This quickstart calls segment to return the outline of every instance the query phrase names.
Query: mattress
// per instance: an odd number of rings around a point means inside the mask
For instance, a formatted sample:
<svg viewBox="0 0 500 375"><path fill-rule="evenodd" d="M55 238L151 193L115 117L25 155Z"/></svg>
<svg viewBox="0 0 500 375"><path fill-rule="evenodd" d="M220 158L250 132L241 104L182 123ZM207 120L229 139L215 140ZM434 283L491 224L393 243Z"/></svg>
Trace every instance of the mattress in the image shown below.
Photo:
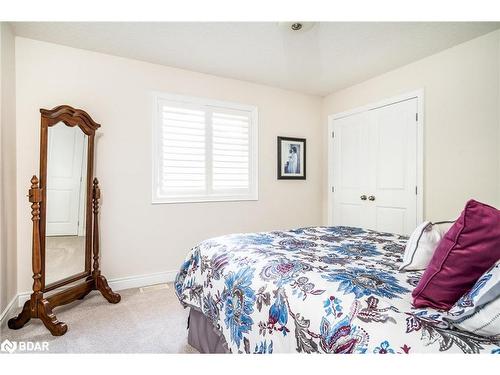
<svg viewBox="0 0 500 375"><path fill-rule="evenodd" d="M500 339L486 338L455 329L445 319L447 312L430 309L414 309L411 304L411 292L422 275L417 271L399 271L407 237L350 227L309 227L293 230L227 235L207 240L191 249L176 278L175 291L182 305L202 314L217 335L222 338L218 352L245 353L351 353L401 354L446 352L451 353L492 353L500 351Z"/></svg>

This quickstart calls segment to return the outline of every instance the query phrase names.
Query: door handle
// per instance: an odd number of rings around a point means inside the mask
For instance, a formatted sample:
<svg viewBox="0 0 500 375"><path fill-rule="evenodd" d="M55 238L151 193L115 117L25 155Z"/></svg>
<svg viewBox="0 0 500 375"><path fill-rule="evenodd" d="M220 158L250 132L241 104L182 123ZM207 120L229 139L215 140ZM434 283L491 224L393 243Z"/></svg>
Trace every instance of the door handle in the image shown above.
<svg viewBox="0 0 500 375"><path fill-rule="evenodd" d="M366 195L362 195L361 194L360 199L364 201L367 200L367 196Z"/></svg>
<svg viewBox="0 0 500 375"><path fill-rule="evenodd" d="M371 195L368 197L368 200L373 201L375 201L375 196Z"/></svg>

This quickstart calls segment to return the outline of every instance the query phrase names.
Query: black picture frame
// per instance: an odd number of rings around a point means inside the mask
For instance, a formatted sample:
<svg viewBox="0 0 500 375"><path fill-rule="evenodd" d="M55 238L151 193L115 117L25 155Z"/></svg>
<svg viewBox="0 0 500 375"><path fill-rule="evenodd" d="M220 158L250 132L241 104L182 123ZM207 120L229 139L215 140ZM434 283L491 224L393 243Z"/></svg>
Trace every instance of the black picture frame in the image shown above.
<svg viewBox="0 0 500 375"><path fill-rule="evenodd" d="M278 180L306 180L306 138L301 138L287 137L277 136L277 176ZM283 163L289 162L284 160L282 156L284 151L283 146L288 147L299 146L294 148L297 149L299 154L296 159L298 163L296 161L296 168L300 171L297 173L287 173L286 170L287 166Z"/></svg>

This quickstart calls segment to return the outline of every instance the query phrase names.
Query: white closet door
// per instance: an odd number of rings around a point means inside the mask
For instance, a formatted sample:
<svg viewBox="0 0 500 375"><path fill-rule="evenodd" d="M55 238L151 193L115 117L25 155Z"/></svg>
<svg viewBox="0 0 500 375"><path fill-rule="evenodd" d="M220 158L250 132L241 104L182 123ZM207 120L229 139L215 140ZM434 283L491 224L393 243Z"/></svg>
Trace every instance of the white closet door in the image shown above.
<svg viewBox="0 0 500 375"><path fill-rule="evenodd" d="M49 128L48 134L47 184L47 215L46 236L78 235L80 211L81 186L82 174L82 167L84 163L84 157L85 137L83 132L78 128L70 127L60 124Z"/></svg>
<svg viewBox="0 0 500 375"><path fill-rule="evenodd" d="M334 225L346 225L393 233L408 234L416 227L417 213L416 185L417 169L417 98L408 100L352 115L334 121L333 156L333 183L334 187L332 220Z"/></svg>
<svg viewBox="0 0 500 375"><path fill-rule="evenodd" d="M371 117L370 125L367 130L369 135L370 156L368 160L370 179L368 194L367 216L372 228L380 231L403 234L410 234L416 226L416 202L417 129L416 124L417 98L390 105L371 111Z"/></svg>
<svg viewBox="0 0 500 375"><path fill-rule="evenodd" d="M370 224L366 215L366 200L362 200L360 197L367 189L369 185L369 175L368 170L369 166L365 163L368 156L366 127L369 121L368 112L357 114L335 121L335 132L333 154L333 159L335 195L333 211L333 222L337 225L342 225L358 227L368 227Z"/></svg>

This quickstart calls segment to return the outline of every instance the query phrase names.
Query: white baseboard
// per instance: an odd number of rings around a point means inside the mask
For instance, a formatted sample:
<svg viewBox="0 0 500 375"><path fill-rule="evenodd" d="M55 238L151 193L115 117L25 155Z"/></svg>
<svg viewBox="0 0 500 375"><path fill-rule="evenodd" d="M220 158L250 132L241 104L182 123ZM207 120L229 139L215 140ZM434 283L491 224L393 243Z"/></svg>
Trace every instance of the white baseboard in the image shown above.
<svg viewBox="0 0 500 375"><path fill-rule="evenodd" d="M7 319L7 317L10 317L18 307L17 303L18 301L18 295L15 295L10 302L2 312L1 311L0 318L0 327L4 328L3 327L4 323Z"/></svg>
<svg viewBox="0 0 500 375"><path fill-rule="evenodd" d="M133 276L109 280L109 284L112 290L122 290L126 289L143 287L158 284L164 283L173 282L178 271L167 271L165 272L156 273L145 275Z"/></svg>
<svg viewBox="0 0 500 375"><path fill-rule="evenodd" d="M115 291L133 288L143 287L158 284L173 282L178 271L167 271L152 274L132 276L108 280L109 286ZM18 308L23 306L24 303L30 298L31 292L23 292L16 295L0 315L0 326L4 325L4 320L13 316Z"/></svg>

